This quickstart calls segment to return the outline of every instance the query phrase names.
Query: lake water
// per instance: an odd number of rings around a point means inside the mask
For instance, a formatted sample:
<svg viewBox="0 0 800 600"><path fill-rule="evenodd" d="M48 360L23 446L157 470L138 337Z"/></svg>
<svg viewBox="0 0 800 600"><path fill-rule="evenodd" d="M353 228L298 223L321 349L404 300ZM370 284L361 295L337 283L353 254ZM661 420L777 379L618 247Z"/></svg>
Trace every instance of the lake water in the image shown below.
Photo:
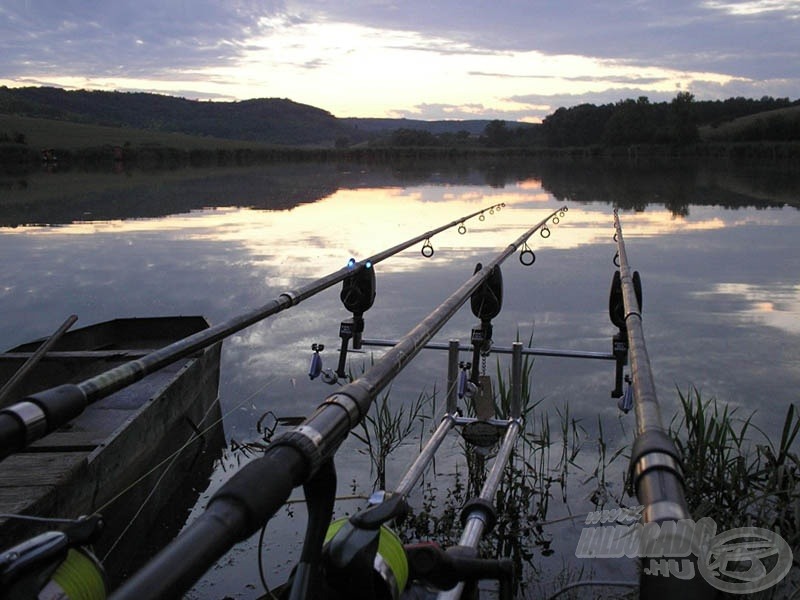
<svg viewBox="0 0 800 600"><path fill-rule="evenodd" d="M142 173L86 173L74 171L0 176L0 339L5 348L50 333L69 313L79 315L78 326L122 316L201 314L216 324L341 267L351 257L361 259L473 211L502 202L506 209L468 222L465 236L452 229L430 240L437 252L428 260L415 247L377 265L377 300L365 317L367 338L396 339L408 331L472 274L476 261L488 261L530 226L565 203L569 210L548 239L530 238L537 262L526 268L514 256L504 264L504 309L494 322L494 343L508 346L517 336L538 346L609 352L614 329L608 318L608 294L613 271L612 210L619 207L630 263L642 274L644 329L662 410L667 421L678 409L678 392L694 387L749 416L773 438L800 386L800 179L796 170L735 165L660 164L647 166L498 160L487 162L409 162L401 164L284 164L250 168ZM308 414L334 389L307 376L312 343L325 343L325 367L335 366L339 322L348 316L338 299L338 286L233 336L224 343L220 392L226 438L241 443L260 439L256 421L269 410L280 416ZM604 421L604 438L613 449L630 442L634 416L620 418L613 398L613 363L537 358L532 373L537 415L566 410L585 427L587 448L596 440L598 416ZM235 548L191 593L196 598L257 598L261 593L253 539ZM280 513L267 529L264 562L269 585L278 584L296 559L304 525L300 509ZM445 387L446 356L424 352L391 386L392 402L403 403ZM360 496L371 492L370 462L355 439L341 449L348 458L339 461L340 494ZM456 338L467 344L475 319L466 306L436 336L437 342ZM226 452L193 513L248 455ZM536 557L549 577L574 553L574 542L556 540L556 557ZM387 480L397 482L419 442L412 439L391 461ZM437 470L446 473L459 450L456 442L447 447ZM351 356L354 371L383 351ZM363 505L362 500L342 500L339 515ZM579 491L572 511L586 510L587 500ZM564 507L553 509L553 518L567 513Z"/></svg>

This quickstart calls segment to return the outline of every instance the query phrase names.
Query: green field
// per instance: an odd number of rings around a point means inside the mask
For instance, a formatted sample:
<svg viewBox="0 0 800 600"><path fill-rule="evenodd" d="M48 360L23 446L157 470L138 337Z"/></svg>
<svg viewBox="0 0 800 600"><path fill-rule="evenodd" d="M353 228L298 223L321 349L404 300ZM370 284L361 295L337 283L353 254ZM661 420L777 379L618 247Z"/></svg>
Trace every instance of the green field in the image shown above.
<svg viewBox="0 0 800 600"><path fill-rule="evenodd" d="M755 126L760 122L766 122L772 119L779 119L787 122L792 121L797 122L800 118L800 106L792 106L790 107L761 112L737 118L714 127L710 125L700 126L699 131L702 140L707 141L725 140L738 138L743 132Z"/></svg>
<svg viewBox="0 0 800 600"><path fill-rule="evenodd" d="M157 146L179 149L184 151L247 148L266 148L266 145L253 142L232 140L200 136L117 127L109 127L10 115L0 115L0 136L4 134L12 138L18 133L24 134L27 145L32 149L55 148L72 151L107 146L122 146L129 145L134 147Z"/></svg>

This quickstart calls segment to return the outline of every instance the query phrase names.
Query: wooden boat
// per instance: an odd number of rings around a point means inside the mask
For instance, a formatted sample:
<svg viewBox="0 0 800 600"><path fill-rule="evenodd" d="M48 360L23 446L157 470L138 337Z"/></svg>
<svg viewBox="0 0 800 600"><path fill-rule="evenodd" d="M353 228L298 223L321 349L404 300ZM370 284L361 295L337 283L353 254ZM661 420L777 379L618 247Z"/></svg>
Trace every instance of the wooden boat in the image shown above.
<svg viewBox="0 0 800 600"><path fill-rule="evenodd" d="M192 490L194 498L207 484L212 462L224 443L218 399L220 342L192 356L181 360L89 406L85 412L65 426L32 444L29 448L0 462L0 513L72 518L100 511L105 518L105 528L96 549L114 579L122 577L139 562L136 558L156 537L168 541L177 531L152 532L153 525L168 505L171 510L186 510L195 503L191 498L175 499L180 490ZM76 383L209 327L203 317L120 318L64 333L15 389L14 397L5 400L7 406L23 396L64 383ZM39 340L17 346L0 355L0 385L7 381L45 340ZM0 547L6 547L45 529L17 520L0 520ZM178 518L174 530L183 524Z"/></svg>

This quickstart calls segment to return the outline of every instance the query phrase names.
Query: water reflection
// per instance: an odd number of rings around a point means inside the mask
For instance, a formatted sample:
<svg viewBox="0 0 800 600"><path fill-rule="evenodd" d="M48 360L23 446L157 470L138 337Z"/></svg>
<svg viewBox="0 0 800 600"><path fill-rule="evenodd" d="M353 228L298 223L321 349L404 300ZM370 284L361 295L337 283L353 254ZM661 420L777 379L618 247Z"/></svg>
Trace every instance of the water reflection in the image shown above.
<svg viewBox="0 0 800 600"><path fill-rule="evenodd" d="M389 163L285 163L245 168L188 169L156 172L75 172L0 174L0 228L34 224L58 224L86 221L160 217L215 206L234 206L268 210L286 210L330 196L338 190L386 187L437 186L502 189L512 185L525 190L530 185L561 201L584 203L602 202L641 212L650 204L664 205L673 215L687 215L690 206L757 207L799 206L800 171L771 165L686 162L644 163L498 158L494 159L441 161L412 160ZM546 197L527 197L527 202L546 201Z"/></svg>
<svg viewBox="0 0 800 600"><path fill-rule="evenodd" d="M7 347L50 332L65 314L78 313L82 324L122 316L202 313L217 323L339 267L351 256L362 258L484 206L504 201L508 207L483 221L470 221L466 236L451 230L431 240L437 253L426 261L415 247L378 266L378 300L366 316L368 337L395 338L408 331L471 274L475 262L488 259L530 225L566 201L571 209L549 238L530 240L538 260L528 269L512 259L504 265L505 306L495 325L496 343L506 345L518 335L542 346L608 351L613 330L606 313L612 271L611 206L620 206L630 260L643 277L645 330L659 394L667 417L676 406L675 386L698 385L705 394L758 413L757 423L767 430L781 419L800 382L798 321L800 268L795 256L800 227L797 174L770 177L708 167L649 169L591 164L498 161L483 164L411 163L396 165L283 165L254 169L119 175L68 173L32 177L0 188L0 252L4 262L0 291L0 338ZM306 377L311 343L322 342L330 349L338 347L338 324L346 315L334 289L232 337L224 343L221 389L226 436L241 441L256 437L255 422L267 410L293 415L311 412L332 389ZM572 415L590 431L599 417L617 423L616 403L609 397L613 375L611 366L542 359L534 364L534 399L543 401L538 411L552 414L569 404ZM394 383L391 394L400 401L444 384L444 358L423 353ZM236 596L258 578L252 554L231 560L245 566L233 576L221 569L210 577L224 593ZM475 318L465 308L436 337L467 339ZM368 465L363 457L349 455L342 482L346 488ZM270 526L275 537L299 540L301 522ZM619 421L621 431L609 444L629 442L630 421ZM369 362L371 354L353 355L355 369ZM397 458L398 472L415 449ZM336 355L328 349L323 353L329 367ZM228 476L218 470L214 485ZM568 542L558 549L569 554Z"/></svg>
<svg viewBox="0 0 800 600"><path fill-rule="evenodd" d="M789 333L800 334L800 285L780 285L766 289L761 286L745 283L718 283L711 291L697 293L698 297L703 297L712 303L720 303L720 297L728 297L734 299L743 306L734 312L734 316L741 321L761 324L779 329Z"/></svg>

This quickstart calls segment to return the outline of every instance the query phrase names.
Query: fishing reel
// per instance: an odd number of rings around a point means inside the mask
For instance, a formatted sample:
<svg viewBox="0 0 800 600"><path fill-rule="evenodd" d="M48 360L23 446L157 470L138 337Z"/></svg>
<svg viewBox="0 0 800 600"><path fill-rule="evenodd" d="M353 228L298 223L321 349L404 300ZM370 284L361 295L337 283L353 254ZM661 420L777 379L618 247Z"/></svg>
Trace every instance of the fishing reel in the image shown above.
<svg viewBox="0 0 800 600"><path fill-rule="evenodd" d="M336 520L328 528L323 549L323 570L326 575L326 586L331 598L363 600L399 600L412 583L447 591L461 582L475 582L480 579L495 579L510 580L513 575L513 562L508 559L480 559L476 549L458 546L444 549L435 541L403 545L399 538L385 523L403 519L410 511L404 496L379 492L371 498L372 506L350 517Z"/></svg>
<svg viewBox="0 0 800 600"><path fill-rule="evenodd" d="M102 531L103 524L101 516L93 515L71 523L62 531L48 531L15 546L0 554L0 588L3 598L9 600L28 600L32 598L58 598L66 600L105 600L109 589L103 567L88 547Z"/></svg>

